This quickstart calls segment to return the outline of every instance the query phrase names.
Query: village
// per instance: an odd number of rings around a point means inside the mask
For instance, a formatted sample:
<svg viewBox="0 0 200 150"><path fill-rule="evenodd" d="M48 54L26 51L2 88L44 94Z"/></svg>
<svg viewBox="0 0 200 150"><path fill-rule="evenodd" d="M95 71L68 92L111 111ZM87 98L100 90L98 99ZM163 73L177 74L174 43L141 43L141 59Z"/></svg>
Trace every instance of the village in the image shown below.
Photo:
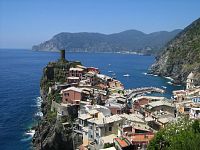
<svg viewBox="0 0 200 150"><path fill-rule="evenodd" d="M195 85L195 80L194 75L192 72L187 76L186 86L184 90L173 91L171 100L166 98L167 97L146 95L146 93L164 93L164 90L156 87L145 87L134 89L125 89L122 83L118 80L112 77L100 73L100 69L93 67L86 67L81 65L77 65L70 68L65 82L61 83L56 82L53 86L49 87L49 94L57 92L60 97L60 101L52 99L51 107L51 111L57 113L57 120L65 120L62 119L73 115L75 119L73 122L73 132L81 136L82 138L82 143L79 149L89 149L94 150L98 149L113 150L146 149L148 144L155 134L158 131L169 123L174 122L183 117L187 117L191 119L195 119L200 118L200 87ZM70 123L69 121L62 121L63 128L67 128ZM61 54L61 59L65 59L63 51Z"/></svg>

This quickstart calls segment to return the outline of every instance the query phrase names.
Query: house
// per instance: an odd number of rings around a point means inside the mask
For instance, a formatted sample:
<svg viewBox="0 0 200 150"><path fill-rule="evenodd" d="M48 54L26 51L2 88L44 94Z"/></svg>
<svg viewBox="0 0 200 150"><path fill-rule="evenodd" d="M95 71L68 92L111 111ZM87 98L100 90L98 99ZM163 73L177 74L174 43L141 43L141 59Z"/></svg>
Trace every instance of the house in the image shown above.
<svg viewBox="0 0 200 150"><path fill-rule="evenodd" d="M152 117L152 120L151 118L148 122L147 120L149 126L156 130L158 130L166 126L166 124L168 124L170 122L176 121L176 116L173 114L166 111L163 111L159 110L161 111L156 111L149 116L148 118Z"/></svg>
<svg viewBox="0 0 200 150"><path fill-rule="evenodd" d="M89 72L83 75L85 79L86 80L87 80L89 84L91 84L93 87L96 83L97 84L96 74L93 72Z"/></svg>
<svg viewBox="0 0 200 150"><path fill-rule="evenodd" d="M82 78L84 69L80 68L70 68L69 71L69 76L72 77L77 77Z"/></svg>
<svg viewBox="0 0 200 150"><path fill-rule="evenodd" d="M200 117L200 108L191 108L190 111L190 115L189 113L190 117L190 118L195 119L199 119Z"/></svg>
<svg viewBox="0 0 200 150"><path fill-rule="evenodd" d="M55 86L55 90L60 91L69 87L71 86L67 83L61 83L63 84L56 82L54 88Z"/></svg>
<svg viewBox="0 0 200 150"><path fill-rule="evenodd" d="M123 84L119 81L114 79L113 80L109 80L108 85L109 88L115 88L113 89L123 90L124 88Z"/></svg>
<svg viewBox="0 0 200 150"><path fill-rule="evenodd" d="M70 84L74 85L78 85L79 81L80 83L80 78L78 77L67 77L67 83Z"/></svg>
<svg viewBox="0 0 200 150"><path fill-rule="evenodd" d="M161 111L159 110L164 111L165 111L169 112L173 114L175 109L175 105L172 103L166 100L160 100L158 101L153 101L145 105L141 105L141 107L140 112L146 117L147 117L152 114L152 113L156 111Z"/></svg>
<svg viewBox="0 0 200 150"><path fill-rule="evenodd" d="M103 137L108 136L112 134L113 134L117 135L118 131L118 128L123 122L122 118L118 115L114 115L107 117L105 117L101 115L97 117L99 118L93 118L88 120L88 138L90 141L94 141L98 144L102 144L103 143L102 140Z"/></svg>
<svg viewBox="0 0 200 150"><path fill-rule="evenodd" d="M186 100L187 98L186 99L187 92L184 90L175 90L177 91L173 91L173 97L176 102L181 102Z"/></svg>
<svg viewBox="0 0 200 150"><path fill-rule="evenodd" d="M74 87L70 87L61 91L62 97L62 101L63 103L72 104L79 105L82 98L82 89Z"/></svg>
<svg viewBox="0 0 200 150"><path fill-rule="evenodd" d="M141 105L145 105L149 103L151 101L146 97L141 97L136 100L134 100L133 105L133 109L135 110L139 110L141 106Z"/></svg>
<svg viewBox="0 0 200 150"><path fill-rule="evenodd" d="M100 72L98 68L92 67L87 67L87 72L92 72L96 74L99 74Z"/></svg>
<svg viewBox="0 0 200 150"><path fill-rule="evenodd" d="M91 131L91 129L89 129L89 120L92 119L96 119L101 118L101 119L105 117L109 117L111 114L110 110L107 108L103 106L97 105L84 105L86 106L81 106L81 107L78 114L78 123L77 130L82 133L83 137L83 146L87 146L93 141L95 141L89 138L89 131L94 133L96 128L94 128L94 131Z"/></svg>
<svg viewBox="0 0 200 150"><path fill-rule="evenodd" d="M113 101L114 102L109 102L104 105L111 110L111 114L113 115L117 114L121 114L125 112L126 106L126 105L118 103Z"/></svg>
<svg viewBox="0 0 200 150"><path fill-rule="evenodd" d="M131 146L132 144L133 149L138 149L140 147L141 149L141 147L145 149L150 141L154 136L154 135L153 131L148 128L145 126L138 126L140 127L133 125L125 125L121 127L121 133L120 137L125 137L131 141Z"/></svg>

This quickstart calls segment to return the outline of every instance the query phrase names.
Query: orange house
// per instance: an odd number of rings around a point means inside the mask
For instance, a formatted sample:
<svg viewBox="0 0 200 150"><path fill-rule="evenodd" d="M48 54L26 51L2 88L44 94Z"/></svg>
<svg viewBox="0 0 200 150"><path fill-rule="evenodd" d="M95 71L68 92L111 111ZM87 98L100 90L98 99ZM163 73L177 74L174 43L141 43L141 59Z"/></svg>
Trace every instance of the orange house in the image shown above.
<svg viewBox="0 0 200 150"><path fill-rule="evenodd" d="M70 87L61 91L62 97L62 102L68 104L66 103L71 104L79 105L82 98L82 89L74 87Z"/></svg>

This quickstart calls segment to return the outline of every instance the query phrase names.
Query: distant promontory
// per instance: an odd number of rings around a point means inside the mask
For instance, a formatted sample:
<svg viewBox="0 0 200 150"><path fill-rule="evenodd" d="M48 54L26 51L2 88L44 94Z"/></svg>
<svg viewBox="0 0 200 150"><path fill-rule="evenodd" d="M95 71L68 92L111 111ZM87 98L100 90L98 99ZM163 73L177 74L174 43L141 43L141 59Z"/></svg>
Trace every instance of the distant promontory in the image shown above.
<svg viewBox="0 0 200 150"><path fill-rule="evenodd" d="M158 52L163 46L178 34L181 30L182 29L178 29L170 32L166 31L162 31L150 33L151 34L146 34L140 31L134 30L129 30L118 33L110 34L93 33L85 32L75 33L63 32L58 34L54 36L49 40L41 43L41 44L33 46L32 49L34 50L57 51L61 49L66 49L67 51L76 52L134 52L146 54L154 54Z"/></svg>

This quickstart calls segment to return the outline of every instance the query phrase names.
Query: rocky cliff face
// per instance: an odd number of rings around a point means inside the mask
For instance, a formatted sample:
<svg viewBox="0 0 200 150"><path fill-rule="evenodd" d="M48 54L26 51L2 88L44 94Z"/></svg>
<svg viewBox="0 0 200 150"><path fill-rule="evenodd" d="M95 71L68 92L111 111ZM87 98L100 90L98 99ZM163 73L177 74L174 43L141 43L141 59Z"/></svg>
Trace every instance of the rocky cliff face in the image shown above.
<svg viewBox="0 0 200 150"><path fill-rule="evenodd" d="M200 85L200 18L199 18L181 32L172 40L165 46L162 53L156 58L156 62L152 65L150 69L150 73L153 73L162 76L168 76L173 78L175 83L185 83L187 77L192 70L195 74L196 78L196 83Z"/></svg>
<svg viewBox="0 0 200 150"><path fill-rule="evenodd" d="M63 128L63 126L61 122L56 119L57 112L51 112L51 100L55 98L53 94L48 94L49 87L53 85L56 82L62 82L66 79L68 72L69 68L77 64L81 64L78 62L69 62L64 60L60 60L57 62L51 62L44 68L43 72L43 76L42 76L40 85L41 91L41 96L43 100L42 106L41 106L43 114L43 118L42 119L35 128L36 128L36 132L34 136L32 141L33 145L33 149L38 150L72 150L75 145L75 143L73 140L77 137L73 137L72 126L67 127L69 128Z"/></svg>

